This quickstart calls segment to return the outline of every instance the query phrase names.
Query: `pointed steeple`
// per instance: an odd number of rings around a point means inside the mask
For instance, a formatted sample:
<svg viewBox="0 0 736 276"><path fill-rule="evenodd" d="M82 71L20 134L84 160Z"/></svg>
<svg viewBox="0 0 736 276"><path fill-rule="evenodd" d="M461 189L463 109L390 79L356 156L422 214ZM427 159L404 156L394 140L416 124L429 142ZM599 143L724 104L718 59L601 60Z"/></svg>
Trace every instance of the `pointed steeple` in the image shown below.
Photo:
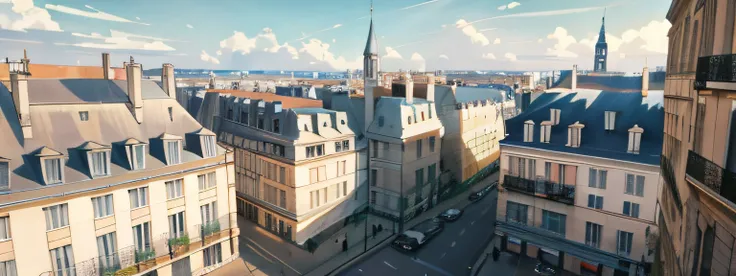
<svg viewBox="0 0 736 276"><path fill-rule="evenodd" d="M602 19L602 23L599 34L599 38L597 42L598 43L606 43L605 28L605 8L604 11L604 15Z"/></svg>
<svg viewBox="0 0 736 276"><path fill-rule="evenodd" d="M378 49L377 42L374 31L373 22L372 20L373 6L371 2L371 7L370 11L371 15L370 25L367 42L366 41L366 46L364 52L364 57L366 57L372 55L378 55Z"/></svg>

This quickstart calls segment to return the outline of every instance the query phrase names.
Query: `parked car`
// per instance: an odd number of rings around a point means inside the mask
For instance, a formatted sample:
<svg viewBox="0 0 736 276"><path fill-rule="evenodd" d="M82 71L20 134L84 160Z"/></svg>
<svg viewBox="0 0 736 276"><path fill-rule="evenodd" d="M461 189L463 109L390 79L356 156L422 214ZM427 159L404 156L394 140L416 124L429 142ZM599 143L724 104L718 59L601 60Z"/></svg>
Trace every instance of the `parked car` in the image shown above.
<svg viewBox="0 0 736 276"><path fill-rule="evenodd" d="M536 265L535 270L535 271L538 275L549 276L553 276L558 275L556 269L553 267L549 265L542 262L540 262Z"/></svg>
<svg viewBox="0 0 736 276"><path fill-rule="evenodd" d="M416 250L428 242L432 238L441 232L444 228L444 222L438 218L434 218L423 221L410 229L405 231L401 234L391 243L396 248L408 251L412 251Z"/></svg>
<svg viewBox="0 0 736 276"><path fill-rule="evenodd" d="M491 192L491 190L497 187L498 182L497 181L493 183L484 187L477 191L472 193L467 198L471 201L477 201L481 199Z"/></svg>
<svg viewBox="0 0 736 276"><path fill-rule="evenodd" d="M449 222L456 221L463 213L463 211L458 209L448 209L441 213L438 217L444 220Z"/></svg>

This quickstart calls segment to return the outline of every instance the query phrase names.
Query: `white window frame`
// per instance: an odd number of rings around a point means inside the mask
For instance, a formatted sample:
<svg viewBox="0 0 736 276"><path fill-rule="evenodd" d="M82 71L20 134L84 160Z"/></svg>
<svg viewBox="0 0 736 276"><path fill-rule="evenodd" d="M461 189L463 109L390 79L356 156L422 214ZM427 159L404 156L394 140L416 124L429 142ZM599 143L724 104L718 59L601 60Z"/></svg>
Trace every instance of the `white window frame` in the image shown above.
<svg viewBox="0 0 736 276"><path fill-rule="evenodd" d="M631 255L631 250L633 246L633 233L620 230L618 230L617 233L616 246L617 251L616 249L618 255L627 256ZM621 248L622 240L621 242L622 237L626 237L626 241L624 243L624 248Z"/></svg>
<svg viewBox="0 0 736 276"><path fill-rule="evenodd" d="M0 160L0 190L10 189L10 179L9 162Z"/></svg>
<svg viewBox="0 0 736 276"><path fill-rule="evenodd" d="M641 205L637 203L629 201L624 201L623 206L622 214L623 214L629 217L635 218L639 218L641 210ZM627 204L628 202L629 208L630 206L628 213L627 213L625 208Z"/></svg>
<svg viewBox="0 0 736 276"><path fill-rule="evenodd" d="M64 174L63 170L64 166L64 158L60 156L61 157L51 157L42 159L44 168L45 181L47 185L58 184L63 183L64 178Z"/></svg>
<svg viewBox="0 0 736 276"><path fill-rule="evenodd" d="M148 206L148 196L149 190L148 192L148 187L141 187L137 188L128 190L130 205L131 210Z"/></svg>
<svg viewBox="0 0 736 276"><path fill-rule="evenodd" d="M198 181L198 187L200 191L202 191L207 190L216 186L216 172L208 172L208 173L197 175Z"/></svg>
<svg viewBox="0 0 736 276"><path fill-rule="evenodd" d="M151 232L151 222L144 222L132 227L133 230L134 246L137 252L143 252L152 249Z"/></svg>
<svg viewBox="0 0 736 276"><path fill-rule="evenodd" d="M203 252L203 261L204 267L206 267L216 265L221 263L222 261L222 251L221 244L217 243L213 245L204 249Z"/></svg>
<svg viewBox="0 0 736 276"><path fill-rule="evenodd" d="M137 144L135 145L131 145L129 146L130 156L131 160L130 161L131 168L134 170L138 170L145 169L146 155L146 148L145 150L146 145L144 144ZM138 149L142 149L141 155L143 155L143 156L140 161L142 162L138 162L139 154L137 150Z"/></svg>
<svg viewBox="0 0 736 276"><path fill-rule="evenodd" d="M60 276L71 276L76 275L75 266L74 256L72 246L71 244L59 247L50 250L52 262L53 275Z"/></svg>
<svg viewBox="0 0 736 276"><path fill-rule="evenodd" d="M1 261L0 264L0 275L7 276L18 276L17 271L17 266L16 268L15 260L10 260L6 261Z"/></svg>
<svg viewBox="0 0 736 276"><path fill-rule="evenodd" d="M601 244L602 236L602 225L592 222L586 222L585 243L587 245L596 248L600 248Z"/></svg>
<svg viewBox="0 0 736 276"><path fill-rule="evenodd" d="M113 267L118 262L117 249L116 232L112 232L96 237L97 250L98 248L99 264L103 267Z"/></svg>
<svg viewBox="0 0 736 276"><path fill-rule="evenodd" d="M167 200L171 200L181 198L185 195L184 194L183 179L176 179L174 180L166 181L165 184L167 199Z"/></svg>
<svg viewBox="0 0 736 276"><path fill-rule="evenodd" d="M533 142L534 128L535 124L533 122L529 121L527 122L525 122L524 131L524 142Z"/></svg>
<svg viewBox="0 0 736 276"><path fill-rule="evenodd" d="M69 225L68 204L64 203L43 208L46 220L46 226L47 231L49 231L66 227Z"/></svg>
<svg viewBox="0 0 736 276"><path fill-rule="evenodd" d="M613 130L615 129L615 125L616 113L615 111L605 111L604 114L604 129L607 130Z"/></svg>
<svg viewBox="0 0 736 276"><path fill-rule="evenodd" d="M203 157L207 158L211 157L215 157L217 153L216 150L215 136L213 135L203 135L202 138L203 145L202 148Z"/></svg>
<svg viewBox="0 0 736 276"><path fill-rule="evenodd" d="M602 189L606 189L607 183L607 170L600 169L594 168L590 168L589 171L589 183L588 187Z"/></svg>
<svg viewBox="0 0 736 276"><path fill-rule="evenodd" d="M0 241L4 241L12 239L12 236L10 230L10 220L9 216L3 216L5 217L0 217Z"/></svg>
<svg viewBox="0 0 736 276"><path fill-rule="evenodd" d="M541 125L540 130L540 142L543 143L548 143L550 142L551 130L551 125Z"/></svg>
<svg viewBox="0 0 736 276"><path fill-rule="evenodd" d="M95 197L91 199L92 202L94 215L95 219L99 219L108 217L114 215L114 203L112 194L102 195L104 196Z"/></svg>
<svg viewBox="0 0 736 276"><path fill-rule="evenodd" d="M569 128L568 126L568 142L567 146L569 147L578 148L580 145L580 141L581 129L578 127L574 127L570 126Z"/></svg>
<svg viewBox="0 0 736 276"><path fill-rule="evenodd" d="M553 125L558 125L560 121L560 116L561 110L559 109L551 108L550 111L550 121L551 121Z"/></svg>
<svg viewBox="0 0 736 276"><path fill-rule="evenodd" d="M169 228L169 238L180 238L185 234L186 230L186 223L185 225L186 220L184 211L177 213L168 216Z"/></svg>
<svg viewBox="0 0 736 276"><path fill-rule="evenodd" d="M587 207L590 208L602 210L603 208L604 200L603 196L601 196L593 194L589 194L588 196L588 200ZM600 208L597 207L600 205Z"/></svg>
<svg viewBox="0 0 736 276"><path fill-rule="evenodd" d="M640 152L640 148L642 132L629 131L628 153L637 154L641 153Z"/></svg>
<svg viewBox="0 0 736 276"><path fill-rule="evenodd" d="M92 151L88 152L88 158L90 165L91 173L92 177L101 177L110 175L110 150L100 150L98 151Z"/></svg>
<svg viewBox="0 0 736 276"><path fill-rule="evenodd" d="M217 220L218 220L217 207L217 201L214 201L200 206L200 212L202 225L204 225L212 223Z"/></svg>
<svg viewBox="0 0 736 276"><path fill-rule="evenodd" d="M166 155L167 165L173 165L180 164L181 162L181 152L182 154L181 141L179 140L163 140L166 145ZM174 146L172 144L173 142L176 146L174 147L176 148L173 152Z"/></svg>

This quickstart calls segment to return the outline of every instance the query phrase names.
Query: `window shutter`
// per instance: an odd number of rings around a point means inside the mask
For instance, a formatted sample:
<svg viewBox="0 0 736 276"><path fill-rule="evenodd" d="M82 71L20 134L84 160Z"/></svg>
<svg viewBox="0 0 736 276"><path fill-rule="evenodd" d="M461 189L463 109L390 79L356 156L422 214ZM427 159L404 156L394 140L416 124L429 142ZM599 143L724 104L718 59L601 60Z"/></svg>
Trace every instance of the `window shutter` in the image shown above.
<svg viewBox="0 0 736 276"><path fill-rule="evenodd" d="M633 132L629 132L628 150L629 152L633 152L634 150L634 134Z"/></svg>
<svg viewBox="0 0 736 276"><path fill-rule="evenodd" d="M623 212L625 215L629 215L631 214L630 209L631 205L630 207L630 202L626 201L624 201L623 206Z"/></svg>

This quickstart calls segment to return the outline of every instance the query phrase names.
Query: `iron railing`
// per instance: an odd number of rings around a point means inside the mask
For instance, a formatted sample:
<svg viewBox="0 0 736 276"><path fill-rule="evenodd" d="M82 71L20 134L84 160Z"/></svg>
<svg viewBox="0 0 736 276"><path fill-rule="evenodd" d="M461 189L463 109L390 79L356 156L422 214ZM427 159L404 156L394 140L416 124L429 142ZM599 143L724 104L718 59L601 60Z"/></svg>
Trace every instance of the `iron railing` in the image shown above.
<svg viewBox="0 0 736 276"><path fill-rule="evenodd" d="M687 175L696 180L701 184L732 203L736 203L736 173L730 171L721 167L707 159L692 151L689 151L686 171Z"/></svg>
<svg viewBox="0 0 736 276"><path fill-rule="evenodd" d="M660 161L660 167L661 173L667 187L670 191L676 206L681 213L682 209L682 202L679 194L679 190L677 188L677 184L676 180L675 173L670 160L665 156L661 154Z"/></svg>
<svg viewBox="0 0 736 276"><path fill-rule="evenodd" d="M574 204L575 192L575 186L571 185L567 185L539 179L535 180L527 179L515 176L505 175L503 186L508 189L530 194L535 196L553 200L570 205Z"/></svg>
<svg viewBox="0 0 736 276"><path fill-rule="evenodd" d="M694 89L706 89L706 81L723 82L736 82L736 54L727 54L725 55L719 55L700 57L698 60L696 71L696 79L694 85Z"/></svg>

